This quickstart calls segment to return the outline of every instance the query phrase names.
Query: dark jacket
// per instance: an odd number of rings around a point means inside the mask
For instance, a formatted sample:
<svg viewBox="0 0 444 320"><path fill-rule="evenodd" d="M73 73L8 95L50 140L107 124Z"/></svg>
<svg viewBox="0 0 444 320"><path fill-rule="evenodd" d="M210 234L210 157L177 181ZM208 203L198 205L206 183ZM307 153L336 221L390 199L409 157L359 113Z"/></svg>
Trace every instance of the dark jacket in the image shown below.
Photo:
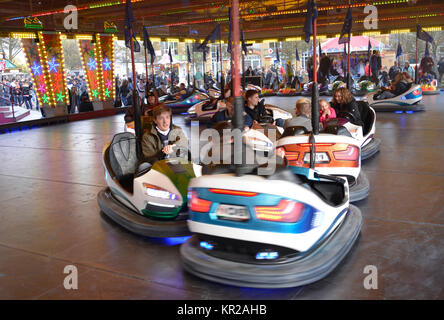
<svg viewBox="0 0 444 320"><path fill-rule="evenodd" d="M78 107L79 112L87 112L94 111L93 105L92 102L88 101L82 101Z"/></svg>
<svg viewBox="0 0 444 320"><path fill-rule="evenodd" d="M219 122L227 121L231 121L233 119L232 118L228 116L227 112L225 109L215 113L211 119L211 126ZM244 125L250 127L252 126L253 122L252 118L245 112L244 113Z"/></svg>
<svg viewBox="0 0 444 320"><path fill-rule="evenodd" d="M389 70L389 74L390 80L392 80L393 81L397 73L401 72L401 68L397 66L392 66L392 68L391 66Z"/></svg>
<svg viewBox="0 0 444 320"><path fill-rule="evenodd" d="M331 65L332 64L330 58L327 56L323 56L320 61L320 63L319 70L325 75L329 73Z"/></svg>
<svg viewBox="0 0 444 320"><path fill-rule="evenodd" d="M379 71L381 69L382 65L381 57L376 55L372 55L370 61L370 67L373 73L374 72Z"/></svg>
<svg viewBox="0 0 444 320"><path fill-rule="evenodd" d="M127 86L123 86L123 84L120 88L120 93L123 97L127 97L127 94L128 96L130 90L129 89L129 85Z"/></svg>
<svg viewBox="0 0 444 320"><path fill-rule="evenodd" d="M30 94L30 86L26 85L22 85L21 87L21 91L24 97L25 96L29 96Z"/></svg>
<svg viewBox="0 0 444 320"><path fill-rule="evenodd" d="M266 115L266 112L265 105L260 101L257 106L253 109L250 109L246 103L244 109L244 110L250 117L253 121L256 120L257 122L261 122L262 117Z"/></svg>
<svg viewBox="0 0 444 320"><path fill-rule="evenodd" d="M162 150L163 146L162 142L155 125L153 125L151 130L144 133L142 137L142 150L145 160L153 164L155 162L164 158L164 153L160 150ZM168 135L168 139L171 144L175 144L179 147L188 148L188 140L181 128L172 124L170 131Z"/></svg>
<svg viewBox="0 0 444 320"><path fill-rule="evenodd" d="M396 85L395 90L392 91L393 94L395 94L395 96L398 96L402 94L407 91L408 91L409 87L409 84L407 82L403 81L399 81Z"/></svg>
<svg viewBox="0 0 444 320"><path fill-rule="evenodd" d="M127 107L124 118L125 123L131 122L135 120L134 107L132 106L128 106L130 107ZM146 105L148 104L144 104L140 106L141 117L142 116L143 116L145 112L154 108L154 106Z"/></svg>
<svg viewBox="0 0 444 320"><path fill-rule="evenodd" d="M440 73L444 73L444 61L442 58L438 63L438 72Z"/></svg>
<svg viewBox="0 0 444 320"><path fill-rule="evenodd" d="M354 120L350 119L352 123L357 124L355 125L363 126L363 121L362 121L357 101L353 98L353 100L348 103L336 104L338 103L331 103L331 107L335 109L337 115L341 112L347 112L351 113L354 118Z"/></svg>

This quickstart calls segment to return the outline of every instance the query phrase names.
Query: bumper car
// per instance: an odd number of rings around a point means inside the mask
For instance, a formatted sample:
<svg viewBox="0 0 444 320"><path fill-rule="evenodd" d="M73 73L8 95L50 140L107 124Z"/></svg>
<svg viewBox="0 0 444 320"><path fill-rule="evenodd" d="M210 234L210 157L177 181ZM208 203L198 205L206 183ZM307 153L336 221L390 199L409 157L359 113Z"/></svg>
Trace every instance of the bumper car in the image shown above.
<svg viewBox="0 0 444 320"><path fill-rule="evenodd" d="M436 95L440 94L440 89L438 88L438 84L436 79L434 79L429 83L425 83L421 85L422 94L425 95Z"/></svg>
<svg viewBox="0 0 444 320"><path fill-rule="evenodd" d="M372 82L368 80L364 80L354 84L351 91L354 96L364 96L376 90L376 85Z"/></svg>
<svg viewBox="0 0 444 320"><path fill-rule="evenodd" d="M333 96L334 91L339 88L346 88L346 83L342 81L335 81L332 83L328 84L328 93L327 91L326 95L331 96Z"/></svg>
<svg viewBox="0 0 444 320"><path fill-rule="evenodd" d="M331 119L324 123L324 128L342 126L346 129L351 137L357 140L361 150L361 160L365 160L371 157L379 151L381 141L379 138L375 138L375 133L376 113L374 109L369 106L365 101L358 101L358 105L362 121L364 125L362 127L351 123L355 121L352 114L339 112L336 119ZM326 129L327 132L329 129Z"/></svg>
<svg viewBox="0 0 444 320"><path fill-rule="evenodd" d="M246 89L247 90L255 90L260 93L262 90L262 88L256 85L251 84L247 84Z"/></svg>
<svg viewBox="0 0 444 320"><path fill-rule="evenodd" d="M214 85L208 88L208 90L205 90L201 88L195 88L195 91L199 93L199 92L203 93L207 95L211 98L217 99L220 97L221 93L220 89L216 86Z"/></svg>
<svg viewBox="0 0 444 320"><path fill-rule="evenodd" d="M304 96L311 96L312 94L312 88L313 82L310 82L305 84L304 85L300 95ZM318 84L319 91L319 95L328 95L328 85L326 84Z"/></svg>
<svg viewBox="0 0 444 320"><path fill-rule="evenodd" d="M419 103L422 101L422 91L420 86L416 84L413 84L408 91L398 96L389 99L379 100L374 99L375 92L368 94L365 99L368 103L376 112L411 111L421 111L425 110L425 106Z"/></svg>
<svg viewBox="0 0 444 320"><path fill-rule="evenodd" d="M187 122L193 121L206 122L210 121L211 117L217 112L225 108L222 103L221 105L221 100L213 99L209 99L211 100L202 101L189 108L186 115L185 120Z"/></svg>
<svg viewBox="0 0 444 320"><path fill-rule="evenodd" d="M152 116L141 116L142 127L144 132L147 131L151 130L152 126L153 118ZM134 121L130 121L132 122L126 122L124 126L124 132L128 132L133 134L134 136L135 134L135 126Z"/></svg>
<svg viewBox="0 0 444 320"><path fill-rule="evenodd" d="M343 126L336 125L327 127L316 136L311 134L303 127L290 127L285 130L283 134L277 142L276 147L278 153L287 159L289 166L309 168L312 162L311 155L313 150L315 160L316 170L325 175L339 176L347 178L350 189L350 202L354 202L359 201L368 197L370 186L366 175L361 169L361 152L360 143L350 135L349 131Z"/></svg>
<svg viewBox="0 0 444 320"><path fill-rule="evenodd" d="M265 88L261 89L259 96L261 97L274 96L276 95L276 92L272 89Z"/></svg>
<svg viewBox="0 0 444 320"><path fill-rule="evenodd" d="M310 284L323 278L333 271L348 253L359 236L362 222L361 211L356 207L349 204L347 179L322 175L312 169L285 166L277 168L273 174L258 176L254 169L242 176L221 170L211 175L204 175L191 181L189 189L189 199L190 217L187 224L194 235L181 245L180 251L183 268L188 272L201 278L219 283L243 287L264 288L285 288Z"/></svg>
<svg viewBox="0 0 444 320"><path fill-rule="evenodd" d="M169 107L170 107L173 113L180 113L184 112L190 108L192 106L199 102L209 100L209 96L205 93L201 91L194 91L194 92L184 99L168 100L166 99L161 102L163 102Z"/></svg>
<svg viewBox="0 0 444 320"><path fill-rule="evenodd" d="M220 100L210 100L206 101L203 101L193 106L187 111L187 115L185 119L188 122L195 120L197 120L200 122L208 122L215 113L224 109L225 108L220 102ZM274 120L280 118L284 120L288 119L292 117L291 113L273 105L265 104L265 107Z"/></svg>
<svg viewBox="0 0 444 320"><path fill-rule="evenodd" d="M129 231L142 236L157 237L176 237L189 235L186 220L188 218L187 193L188 184L191 179L201 175L201 167L181 158L171 158L158 161L151 166L147 163L140 165L136 152L136 137L128 132L116 134L110 143L103 148L102 160L105 171L105 179L107 187L98 193L98 203L101 210L105 215L118 224Z"/></svg>
<svg viewBox="0 0 444 320"><path fill-rule="evenodd" d="M289 87L280 89L278 93L275 94L278 96L299 96L301 94L302 88L302 86L299 90L292 88L287 88Z"/></svg>

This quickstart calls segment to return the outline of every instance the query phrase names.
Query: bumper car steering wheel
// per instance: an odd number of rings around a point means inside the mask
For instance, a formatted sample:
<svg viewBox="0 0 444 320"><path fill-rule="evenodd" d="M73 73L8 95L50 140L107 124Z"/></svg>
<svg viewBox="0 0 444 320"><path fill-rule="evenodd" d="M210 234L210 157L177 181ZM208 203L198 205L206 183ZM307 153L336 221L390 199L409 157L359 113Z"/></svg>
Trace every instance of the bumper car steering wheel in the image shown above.
<svg viewBox="0 0 444 320"><path fill-rule="evenodd" d="M350 112L346 111L341 111L337 113L337 118L342 118L346 119L350 122L354 124L358 122L354 114Z"/></svg>

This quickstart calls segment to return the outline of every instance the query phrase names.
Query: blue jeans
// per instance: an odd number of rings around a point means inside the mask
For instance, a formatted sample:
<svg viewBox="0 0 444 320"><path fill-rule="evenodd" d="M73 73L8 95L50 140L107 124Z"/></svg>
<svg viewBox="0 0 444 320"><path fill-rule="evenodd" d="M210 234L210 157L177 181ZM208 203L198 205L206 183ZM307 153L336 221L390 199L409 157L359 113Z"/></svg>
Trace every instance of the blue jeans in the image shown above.
<svg viewBox="0 0 444 320"><path fill-rule="evenodd" d="M389 99L395 97L395 95L389 91L384 91L381 93L376 97L375 96L375 100L382 100Z"/></svg>
<svg viewBox="0 0 444 320"><path fill-rule="evenodd" d="M31 96L24 96L24 101L27 109L33 110L32 109L32 105Z"/></svg>
<svg viewBox="0 0 444 320"><path fill-rule="evenodd" d="M284 120L280 118L276 119L275 122L276 126L283 127L284 127Z"/></svg>

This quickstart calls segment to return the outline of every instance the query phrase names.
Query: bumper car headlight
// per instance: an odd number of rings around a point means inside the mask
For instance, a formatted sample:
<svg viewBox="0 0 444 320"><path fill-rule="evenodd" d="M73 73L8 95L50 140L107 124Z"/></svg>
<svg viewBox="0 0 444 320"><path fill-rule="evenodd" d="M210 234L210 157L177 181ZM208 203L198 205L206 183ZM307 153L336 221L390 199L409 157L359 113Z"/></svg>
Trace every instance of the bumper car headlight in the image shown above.
<svg viewBox="0 0 444 320"><path fill-rule="evenodd" d="M164 189L150 184L144 183L143 182L144 191L146 195L157 198L168 200L176 200L179 198L177 194L173 193L170 192Z"/></svg>
<svg viewBox="0 0 444 320"><path fill-rule="evenodd" d="M250 145L253 149L254 150L267 150L271 151L273 146L273 143L270 142L265 140L254 137L247 137L245 140L246 144Z"/></svg>
<svg viewBox="0 0 444 320"><path fill-rule="evenodd" d="M187 113L191 115L191 114L195 114L196 113L195 106L193 106L189 108L187 112Z"/></svg>

